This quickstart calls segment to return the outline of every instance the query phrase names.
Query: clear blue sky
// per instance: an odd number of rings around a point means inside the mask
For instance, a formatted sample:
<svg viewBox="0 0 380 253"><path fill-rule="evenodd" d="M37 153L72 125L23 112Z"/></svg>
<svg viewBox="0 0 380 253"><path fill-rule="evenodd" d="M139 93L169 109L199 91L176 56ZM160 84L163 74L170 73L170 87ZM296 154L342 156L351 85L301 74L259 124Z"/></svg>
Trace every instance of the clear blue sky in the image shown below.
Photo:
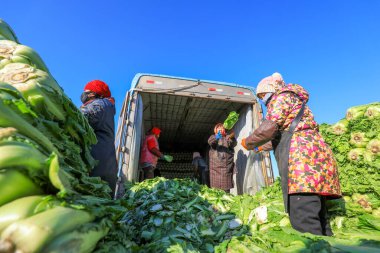
<svg viewBox="0 0 380 253"><path fill-rule="evenodd" d="M42 57L59 83L76 104L80 105L79 96L86 82L93 79L102 79L109 84L116 99L118 114L125 93L130 87L131 80L137 72L153 73L229 82L256 86L259 80L275 71L282 73L286 81L302 84L311 94L310 105L318 121L332 123L343 117L346 109L353 105L380 101L380 0L336 0L332 1L312 0L298 0L276 1L265 0L229 1L182 1L178 0L146 1L142 0L134 1L56 1L48 0L20 1L3 1L0 16L13 27L21 43L33 47Z"/></svg>
<svg viewBox="0 0 380 253"><path fill-rule="evenodd" d="M31 1L19 0L2 2L0 16L13 27L21 42L35 49L43 58L54 76L70 98L79 106L79 97L85 84L92 79L101 79L108 83L117 102L117 115L119 113L124 96L135 74L142 72L238 83L255 87L260 79L277 71L282 74L286 82L299 83L309 91L311 97L309 104L318 122L334 123L343 117L348 106L380 101L380 0L291 0L199 1L161 0L111 1L69 0L61 1L43 0Z"/></svg>

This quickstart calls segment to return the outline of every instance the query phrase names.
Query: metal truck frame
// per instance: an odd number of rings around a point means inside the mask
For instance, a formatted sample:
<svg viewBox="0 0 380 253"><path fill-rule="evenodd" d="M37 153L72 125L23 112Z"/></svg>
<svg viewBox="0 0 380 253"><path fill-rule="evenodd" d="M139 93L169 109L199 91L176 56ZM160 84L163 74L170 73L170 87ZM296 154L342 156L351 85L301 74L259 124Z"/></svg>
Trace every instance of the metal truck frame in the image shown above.
<svg viewBox="0 0 380 253"><path fill-rule="evenodd" d="M240 114L239 119L233 129L239 144L235 147L235 155L236 173L234 177L235 188L230 191L234 194L253 194L263 187L273 183L273 172L269 152L256 153L247 151L241 146L240 141L258 127L263 117L263 111L253 88L236 84L152 74L137 74L132 81L131 88L126 94L118 121L118 125L115 142L118 165L118 182L115 198L119 198L124 192L123 183L127 181L135 182L141 180L139 166L140 148L146 131L153 126L159 126L162 130L162 135L159 140L161 149L165 152L187 152L203 150L203 154L207 157L207 139L213 132L214 125L219 122L223 122L230 111L236 111Z"/></svg>

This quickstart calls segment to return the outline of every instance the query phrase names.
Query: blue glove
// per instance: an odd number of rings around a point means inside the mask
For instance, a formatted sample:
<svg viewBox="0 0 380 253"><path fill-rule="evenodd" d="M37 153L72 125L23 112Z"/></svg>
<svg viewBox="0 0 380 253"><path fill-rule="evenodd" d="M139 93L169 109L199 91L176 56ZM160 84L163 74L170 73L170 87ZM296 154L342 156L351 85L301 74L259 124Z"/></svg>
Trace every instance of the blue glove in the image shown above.
<svg viewBox="0 0 380 253"><path fill-rule="evenodd" d="M216 140L218 140L222 138L222 135L220 131L215 135Z"/></svg>

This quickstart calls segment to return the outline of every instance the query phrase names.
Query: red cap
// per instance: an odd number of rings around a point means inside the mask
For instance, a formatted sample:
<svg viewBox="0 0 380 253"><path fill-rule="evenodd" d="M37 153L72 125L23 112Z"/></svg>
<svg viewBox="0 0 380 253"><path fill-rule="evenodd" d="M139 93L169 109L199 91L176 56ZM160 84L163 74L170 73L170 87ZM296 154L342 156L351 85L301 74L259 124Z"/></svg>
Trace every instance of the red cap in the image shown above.
<svg viewBox="0 0 380 253"><path fill-rule="evenodd" d="M106 98L111 97L111 93L108 86L105 82L98 80L94 80L89 82L85 85L84 90L89 90L96 93L101 96Z"/></svg>
<svg viewBox="0 0 380 253"><path fill-rule="evenodd" d="M156 135L160 135L161 131L162 130L157 127L153 127L151 131L152 133Z"/></svg>

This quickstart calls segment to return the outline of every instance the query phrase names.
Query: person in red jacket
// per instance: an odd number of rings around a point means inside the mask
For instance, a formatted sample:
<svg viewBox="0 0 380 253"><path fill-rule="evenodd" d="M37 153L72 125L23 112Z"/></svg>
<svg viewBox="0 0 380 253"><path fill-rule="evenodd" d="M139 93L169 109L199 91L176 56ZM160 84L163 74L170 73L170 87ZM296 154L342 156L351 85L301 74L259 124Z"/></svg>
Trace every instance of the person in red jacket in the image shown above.
<svg viewBox="0 0 380 253"><path fill-rule="evenodd" d="M140 167L143 171L144 175L144 180L154 178L154 172L157 165L158 159L163 159L168 162L172 162L173 158L172 156L162 154L159 149L158 139L160 136L161 131L158 127L154 127L149 130L143 143L141 150L140 163Z"/></svg>

